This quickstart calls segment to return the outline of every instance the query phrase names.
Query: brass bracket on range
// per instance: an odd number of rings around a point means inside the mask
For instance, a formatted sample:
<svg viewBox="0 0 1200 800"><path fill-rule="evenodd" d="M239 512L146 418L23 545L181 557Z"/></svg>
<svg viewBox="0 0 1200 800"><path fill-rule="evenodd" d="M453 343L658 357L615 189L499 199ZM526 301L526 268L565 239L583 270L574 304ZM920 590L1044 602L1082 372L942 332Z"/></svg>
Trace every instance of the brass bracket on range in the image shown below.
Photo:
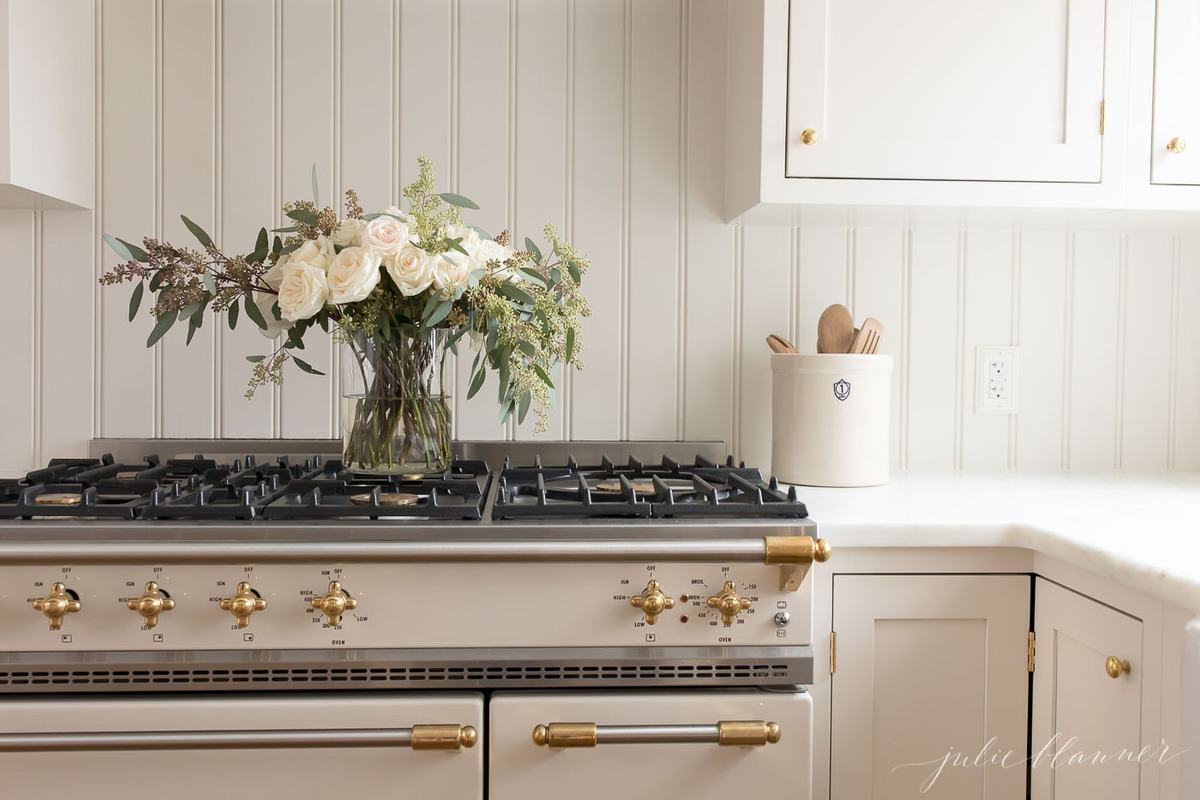
<svg viewBox="0 0 1200 800"><path fill-rule="evenodd" d="M780 591L789 592L797 592L813 562L825 563L831 557L832 547L823 539L806 536L764 536L765 552L764 564L776 564L780 566Z"/></svg>

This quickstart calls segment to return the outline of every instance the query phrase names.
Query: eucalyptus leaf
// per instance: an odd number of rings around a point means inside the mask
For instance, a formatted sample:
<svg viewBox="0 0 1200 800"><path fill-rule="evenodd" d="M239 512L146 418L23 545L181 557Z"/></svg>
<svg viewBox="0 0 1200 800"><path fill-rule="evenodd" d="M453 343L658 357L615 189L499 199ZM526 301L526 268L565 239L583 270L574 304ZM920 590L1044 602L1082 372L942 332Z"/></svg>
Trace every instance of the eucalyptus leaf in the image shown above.
<svg viewBox="0 0 1200 800"><path fill-rule="evenodd" d="M486 370L480 369L475 372L470 385L467 396L468 400L474 397L480 390L486 378Z"/></svg>
<svg viewBox="0 0 1200 800"><path fill-rule="evenodd" d="M127 248L132 255L134 260L144 263L149 262L149 255L140 247L128 241L118 238L117 240Z"/></svg>
<svg viewBox="0 0 1200 800"><path fill-rule="evenodd" d="M317 167L315 163L312 166L311 174L313 198L313 204L318 207L320 207Z"/></svg>
<svg viewBox="0 0 1200 800"><path fill-rule="evenodd" d="M246 355L246 360L251 363L258 363L266 359L266 355Z"/></svg>
<svg viewBox="0 0 1200 800"><path fill-rule="evenodd" d="M181 215L181 219L192 234L204 247L209 248L216 247L209 235L205 232L203 228L191 220L185 215Z"/></svg>
<svg viewBox="0 0 1200 800"><path fill-rule="evenodd" d="M149 282L149 288L152 293L158 290L166 276L163 272L159 271L154 273Z"/></svg>
<svg viewBox="0 0 1200 800"><path fill-rule="evenodd" d="M209 294L215 296L216 292L216 287L215 280L212 275L206 270L202 277L202 282Z"/></svg>
<svg viewBox="0 0 1200 800"><path fill-rule="evenodd" d="M536 358L537 354L536 348L530 341L519 341L517 344L517 348L531 358Z"/></svg>
<svg viewBox="0 0 1200 800"><path fill-rule="evenodd" d="M178 312L181 318L190 318L204 307L204 301L196 301L186 306Z"/></svg>
<svg viewBox="0 0 1200 800"><path fill-rule="evenodd" d="M470 255L466 249L461 244L463 238L459 237L457 238L447 238L446 243L449 248L468 256Z"/></svg>
<svg viewBox="0 0 1200 800"><path fill-rule="evenodd" d="M303 225L306 225L311 227L316 225L318 221L317 217L315 213L305 208L297 208L286 213L288 217Z"/></svg>
<svg viewBox="0 0 1200 800"><path fill-rule="evenodd" d="M265 259L268 254L270 244L267 229L261 227L257 236L254 251L246 258L249 262L261 264Z"/></svg>
<svg viewBox="0 0 1200 800"><path fill-rule="evenodd" d="M522 267L520 271L541 286L545 286L546 282L546 278L540 273L530 268Z"/></svg>
<svg viewBox="0 0 1200 800"><path fill-rule="evenodd" d="M534 258L536 262L541 263L543 259L542 254L537 244L530 238L526 236L525 241L525 245L526 249Z"/></svg>
<svg viewBox="0 0 1200 800"><path fill-rule="evenodd" d="M475 202L461 195L448 192L438 195L442 200L452 205L469 209L477 210L479 207Z"/></svg>
<svg viewBox="0 0 1200 800"><path fill-rule="evenodd" d="M147 340L146 347L151 347L161 339L176 321L179 315L178 309L173 309L166 312L159 318Z"/></svg>
<svg viewBox="0 0 1200 800"><path fill-rule="evenodd" d="M438 306L431 315L424 320L424 324L428 327L432 327L437 325L448 317L453 307L453 301L448 299Z"/></svg>
<svg viewBox="0 0 1200 800"><path fill-rule="evenodd" d="M245 310L248 317L262 330L268 330L268 325L262 313L257 304L253 301L252 297L245 297L244 302Z"/></svg>
<svg viewBox="0 0 1200 800"><path fill-rule="evenodd" d="M132 322L139 310L144 291L144 281L139 281L132 293L129 303L129 308L128 319Z"/></svg>
<svg viewBox="0 0 1200 800"><path fill-rule="evenodd" d="M581 273L577 262L573 261L569 261L566 266L571 277L574 283L578 286L581 281Z"/></svg>
<svg viewBox="0 0 1200 800"><path fill-rule="evenodd" d="M318 370L303 360L293 356L292 359L301 370L307 373L320 376L326 374Z"/></svg>
<svg viewBox="0 0 1200 800"><path fill-rule="evenodd" d="M506 421L513 411L513 399L510 397L501 402L500 407L499 421L502 422Z"/></svg>
<svg viewBox="0 0 1200 800"><path fill-rule="evenodd" d="M235 301L228 307L228 328L235 331L239 316L239 304Z"/></svg>
<svg viewBox="0 0 1200 800"><path fill-rule="evenodd" d="M555 286L562 282L562 274L560 269L556 267L550 270L549 285L551 286Z"/></svg>
<svg viewBox="0 0 1200 800"><path fill-rule="evenodd" d="M185 342L185 346L190 344L195 333L200 327L195 321L195 316L194 318L189 319L188 330Z"/></svg>
<svg viewBox="0 0 1200 800"><path fill-rule="evenodd" d="M517 302L529 305L533 305L534 301L532 297L522 289L514 284L506 282L500 285L497 290L499 293Z"/></svg>
<svg viewBox="0 0 1200 800"><path fill-rule="evenodd" d="M493 238L486 230L478 226L474 225L470 225L469 228L477 233L482 239L487 240L492 240Z"/></svg>
<svg viewBox="0 0 1200 800"><path fill-rule="evenodd" d="M275 228L271 229L270 233L294 233L298 230L297 226L285 226L283 227Z"/></svg>
<svg viewBox="0 0 1200 800"><path fill-rule="evenodd" d="M131 261L136 260L133 254L126 243L108 234L103 235L104 240L118 257L125 261Z"/></svg>
<svg viewBox="0 0 1200 800"><path fill-rule="evenodd" d="M573 327L567 329L565 337L564 360L566 362L570 362L574 354L575 342L575 331Z"/></svg>
<svg viewBox="0 0 1200 800"><path fill-rule="evenodd" d="M554 385L552 380L545 370L539 364L533 364L533 369L538 376L548 387L553 389Z"/></svg>
<svg viewBox="0 0 1200 800"><path fill-rule="evenodd" d="M290 343L297 349L306 349L302 339L302 331L297 327L289 330L288 337Z"/></svg>
<svg viewBox="0 0 1200 800"><path fill-rule="evenodd" d="M518 424L523 423L526 417L530 407L532 396L530 391L526 390L521 396L518 408Z"/></svg>

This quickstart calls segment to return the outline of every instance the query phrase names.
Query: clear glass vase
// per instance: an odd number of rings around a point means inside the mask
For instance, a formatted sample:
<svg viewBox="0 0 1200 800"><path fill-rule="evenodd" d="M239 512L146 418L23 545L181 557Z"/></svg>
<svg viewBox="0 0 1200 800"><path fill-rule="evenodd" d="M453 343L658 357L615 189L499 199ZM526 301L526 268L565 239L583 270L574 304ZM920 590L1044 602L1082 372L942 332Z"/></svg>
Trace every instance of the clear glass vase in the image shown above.
<svg viewBox="0 0 1200 800"><path fill-rule="evenodd" d="M343 462L348 468L373 473L424 473L445 471L450 465L452 419L451 396L444 382L447 336L445 330L436 330L392 335L386 338L354 334L344 343L341 361L343 396L342 402Z"/></svg>

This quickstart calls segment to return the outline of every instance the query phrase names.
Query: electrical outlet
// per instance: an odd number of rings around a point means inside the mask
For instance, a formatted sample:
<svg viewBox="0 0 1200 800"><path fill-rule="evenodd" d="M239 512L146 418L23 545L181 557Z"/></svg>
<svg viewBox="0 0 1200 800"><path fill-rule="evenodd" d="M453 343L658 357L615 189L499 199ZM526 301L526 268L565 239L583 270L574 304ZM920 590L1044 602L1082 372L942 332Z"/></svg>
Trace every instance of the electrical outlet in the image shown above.
<svg viewBox="0 0 1200 800"><path fill-rule="evenodd" d="M1018 348L1011 346L978 346L977 353L975 409L977 414L1017 414L1018 365Z"/></svg>

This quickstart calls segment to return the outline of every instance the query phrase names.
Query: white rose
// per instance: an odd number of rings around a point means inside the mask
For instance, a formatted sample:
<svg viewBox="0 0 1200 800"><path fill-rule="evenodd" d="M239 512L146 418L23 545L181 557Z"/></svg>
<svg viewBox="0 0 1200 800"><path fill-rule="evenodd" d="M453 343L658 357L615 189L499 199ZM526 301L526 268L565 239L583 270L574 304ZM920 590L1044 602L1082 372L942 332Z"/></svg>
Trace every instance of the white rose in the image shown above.
<svg viewBox="0 0 1200 800"><path fill-rule="evenodd" d="M328 295L328 285L325 270L306 262L301 262L293 257L284 273L278 292L278 300L282 317L291 322L309 318L318 313L325 305Z"/></svg>
<svg viewBox="0 0 1200 800"><path fill-rule="evenodd" d="M408 243L399 250L384 257L384 264L393 281L403 295L410 296L419 294L428 288L434 281L433 260L425 251L413 244Z"/></svg>
<svg viewBox="0 0 1200 800"><path fill-rule="evenodd" d="M515 270L504 265L515 253L511 247L497 243L493 240L487 239L481 241L472 254L473 269L488 269L490 262L497 262L496 274L509 278L515 277Z"/></svg>
<svg viewBox="0 0 1200 800"><path fill-rule="evenodd" d="M381 213L396 217L410 225L415 221L412 215L405 212L397 206L393 205L384 209Z"/></svg>
<svg viewBox="0 0 1200 800"><path fill-rule="evenodd" d="M380 277L380 269L381 260L379 254L360 247L345 247L334 259L327 273L327 281L329 293L329 303L336 304L358 302L367 298L377 285Z"/></svg>
<svg viewBox="0 0 1200 800"><path fill-rule="evenodd" d="M280 333L289 329L292 325L288 321L275 319L272 309L277 300L277 295L268 293L258 292L253 295L253 301L259 310L267 324L267 328L259 330L266 338L273 339ZM273 289L278 290L290 259L290 255L283 255L263 277L263 281Z"/></svg>
<svg viewBox="0 0 1200 800"><path fill-rule="evenodd" d="M372 220L364 226L361 232L361 245L377 252L382 256L392 253L396 253L409 242L410 234L408 225L390 216L382 215Z"/></svg>
<svg viewBox="0 0 1200 800"><path fill-rule="evenodd" d="M359 246L361 241L361 231L365 223L361 219L345 219L334 232L332 236L332 240L335 245L342 247Z"/></svg>
<svg viewBox="0 0 1200 800"><path fill-rule="evenodd" d="M318 235L316 240L307 240L291 253L291 263L302 262L323 270L327 269L334 257L335 253L332 241L323 235Z"/></svg>
<svg viewBox="0 0 1200 800"><path fill-rule="evenodd" d="M473 255L475 251L481 243L481 238L476 230L464 225L459 224L447 226L445 233L446 238L451 239L460 239L460 246L469 253Z"/></svg>
<svg viewBox="0 0 1200 800"><path fill-rule="evenodd" d="M440 289L455 288L466 286L472 269L472 263L469 258L456 251L447 251L436 256L433 271L433 281L435 286Z"/></svg>

